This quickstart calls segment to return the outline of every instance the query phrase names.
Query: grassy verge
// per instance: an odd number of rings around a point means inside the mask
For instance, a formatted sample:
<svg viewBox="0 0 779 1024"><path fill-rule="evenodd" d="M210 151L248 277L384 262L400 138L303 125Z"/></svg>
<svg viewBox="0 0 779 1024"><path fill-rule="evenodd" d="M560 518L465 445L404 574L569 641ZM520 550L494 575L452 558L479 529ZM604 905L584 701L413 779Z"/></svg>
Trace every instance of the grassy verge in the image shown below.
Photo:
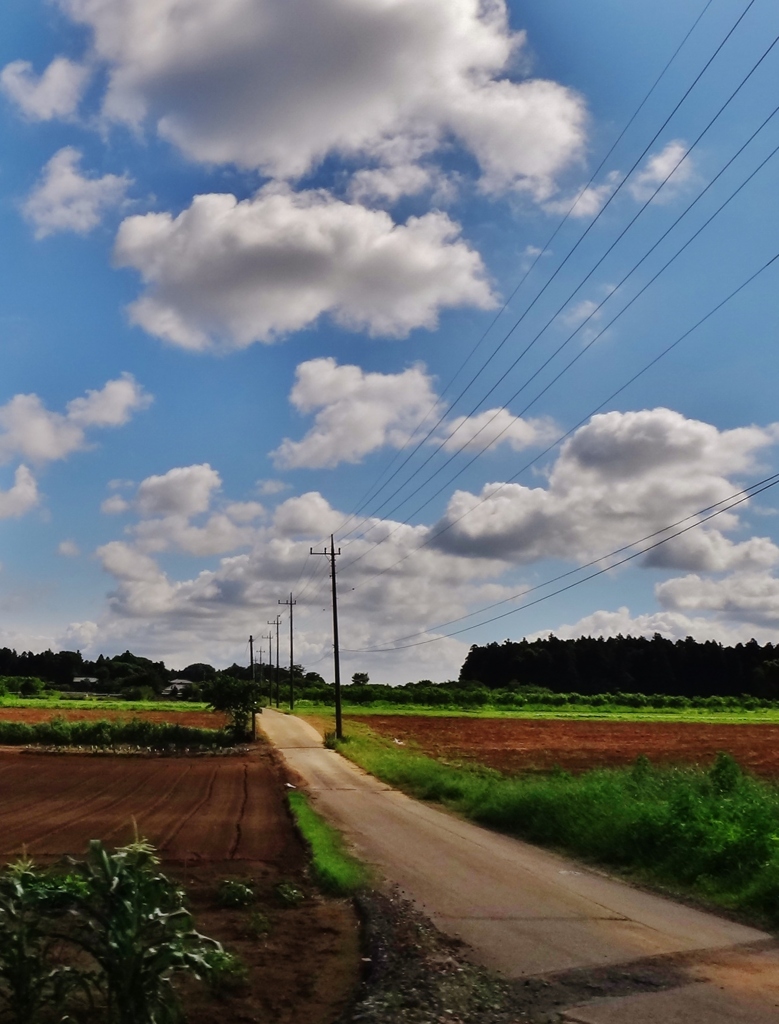
<svg viewBox="0 0 779 1024"><path fill-rule="evenodd" d="M22 698L14 696L0 697L0 708L32 708L37 709L78 711L82 710L123 711L131 714L143 711L178 712L209 710L208 705L202 702L151 700L153 701L129 701L113 699L108 700L100 698L85 699L53 698Z"/></svg>
<svg viewBox="0 0 779 1024"><path fill-rule="evenodd" d="M59 747L85 747L112 748L127 746L164 750L171 747L195 749L222 748L232 746L235 742L226 730L195 728L176 724L151 722L139 719L124 720L74 721L53 717L46 722L30 723L0 721L0 745L39 745Z"/></svg>
<svg viewBox="0 0 779 1024"><path fill-rule="evenodd" d="M376 702L366 705L344 705L344 717L358 719L365 715L484 718L537 719L684 722L735 724L779 724L779 708L759 708L752 710L668 709L633 709L622 707L593 708L587 705L569 705L562 708L554 706L532 705L522 709L507 709L488 705L476 708L465 708L453 706L435 707L423 705L400 705L389 703ZM294 707L302 716L333 717L333 706L298 699Z"/></svg>
<svg viewBox="0 0 779 1024"><path fill-rule="evenodd" d="M339 750L370 773L416 797L441 802L477 822L596 862L632 872L635 877L702 897L729 909L745 912L775 927L779 926L779 788L743 773L731 757L722 753L710 770L653 767L646 758L640 758L632 769L595 770L574 777L562 771L541 777L507 777L488 769L451 767L407 748L398 749L360 726L351 730L348 743L338 745Z"/></svg>
<svg viewBox="0 0 779 1024"><path fill-rule="evenodd" d="M369 870L348 852L341 834L329 825L311 806L306 796L298 791L288 794L289 804L298 827L310 849L314 874L322 889L334 895L347 896L366 886L369 880Z"/></svg>

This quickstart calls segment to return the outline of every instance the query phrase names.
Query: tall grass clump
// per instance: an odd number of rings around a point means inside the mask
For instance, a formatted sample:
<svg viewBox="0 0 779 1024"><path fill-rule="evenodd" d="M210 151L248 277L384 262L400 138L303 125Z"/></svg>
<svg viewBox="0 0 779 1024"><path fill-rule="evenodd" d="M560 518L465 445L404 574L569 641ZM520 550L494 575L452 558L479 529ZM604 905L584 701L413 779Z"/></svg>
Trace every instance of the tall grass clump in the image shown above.
<svg viewBox="0 0 779 1024"><path fill-rule="evenodd" d="M313 872L322 889L334 895L351 895L366 885L369 879L368 869L347 851L340 833L323 820L312 808L305 795L298 792L288 794L289 805L298 827L310 849Z"/></svg>
<svg viewBox="0 0 779 1024"><path fill-rule="evenodd" d="M173 723L157 723L135 718L129 720L71 721L56 716L46 721L37 723L0 722L0 745L40 745L60 747L91 747L111 749L126 746L164 750L171 748L197 748L230 747L235 741L225 730L196 728Z"/></svg>
<svg viewBox="0 0 779 1024"><path fill-rule="evenodd" d="M779 787L743 772L730 755L720 753L711 769L657 767L641 756L632 768L593 770L574 776L562 771L509 778L489 769L453 767L412 751L389 747L382 741L363 732L354 736L341 752L379 778L419 798L438 801L487 826L603 864L631 871L641 878L693 892L731 908L753 912L772 925L779 925Z"/></svg>

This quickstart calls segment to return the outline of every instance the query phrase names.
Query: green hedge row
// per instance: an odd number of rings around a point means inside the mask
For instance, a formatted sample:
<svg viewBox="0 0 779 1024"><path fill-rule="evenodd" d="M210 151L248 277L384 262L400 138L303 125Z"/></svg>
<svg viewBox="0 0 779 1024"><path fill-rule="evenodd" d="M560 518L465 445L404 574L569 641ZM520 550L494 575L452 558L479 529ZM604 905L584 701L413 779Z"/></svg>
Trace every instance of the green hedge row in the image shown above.
<svg viewBox="0 0 779 1024"><path fill-rule="evenodd" d="M230 733L225 730L196 728L177 724L151 722L135 718L128 720L70 721L60 717L53 717L47 721L38 723L0 722L0 745L21 745L70 746L108 748L130 746L160 750L171 748L222 748L232 746L234 741Z"/></svg>

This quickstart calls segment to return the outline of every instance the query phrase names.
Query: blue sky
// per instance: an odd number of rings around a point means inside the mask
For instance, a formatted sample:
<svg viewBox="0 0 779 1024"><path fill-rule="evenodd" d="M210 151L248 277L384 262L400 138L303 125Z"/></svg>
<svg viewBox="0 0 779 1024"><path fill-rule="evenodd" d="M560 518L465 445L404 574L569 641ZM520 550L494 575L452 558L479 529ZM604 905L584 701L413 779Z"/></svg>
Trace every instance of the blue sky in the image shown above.
<svg viewBox="0 0 779 1024"><path fill-rule="evenodd" d="M773 642L779 617L779 542L774 491L768 490L704 523L697 513L779 470L774 368L778 263L762 269L776 254L777 81L779 12L769 0L666 0L650 5L564 0L228 0L7 0L0 15L0 336L4 371L0 396L0 644L20 649L77 648L90 657L130 650L170 663L247 661L249 633L261 637L291 591L296 598L296 660L329 676L332 641L325 559L308 555L334 534L342 550L339 575L344 670L391 682L455 676L470 644L525 636L636 633ZM552 595L592 570L549 581L682 520L701 525L593 580ZM758 271L759 275L634 382L627 382Z"/></svg>

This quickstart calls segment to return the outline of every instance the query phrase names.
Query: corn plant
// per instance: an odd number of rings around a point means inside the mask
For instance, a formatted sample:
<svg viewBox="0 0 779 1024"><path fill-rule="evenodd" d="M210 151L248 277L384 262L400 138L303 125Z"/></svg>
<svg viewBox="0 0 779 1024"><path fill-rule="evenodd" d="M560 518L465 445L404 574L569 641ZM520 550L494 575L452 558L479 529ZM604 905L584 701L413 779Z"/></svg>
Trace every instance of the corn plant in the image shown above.
<svg viewBox="0 0 779 1024"><path fill-rule="evenodd" d="M38 1021L44 1008L51 1007L59 1011L57 1015L61 1018L66 997L75 986L88 991L88 983L85 976L69 967L55 964L52 954L61 937L57 933L57 922L81 890L67 879L59 880L37 873L31 860L21 858L0 877L0 993L12 1020L17 1024L31 1024Z"/></svg>
<svg viewBox="0 0 779 1024"><path fill-rule="evenodd" d="M215 950L221 952L222 945L194 931L191 915L182 905L183 893L158 870L159 861L153 848L145 840L137 839L132 843L110 854L97 839L90 843L88 857L80 868L89 887L89 894L78 906L73 936L76 942L92 956L101 969L100 979L111 1024L170 1024L180 1018L179 1002L170 981L176 971L188 971L200 978L208 977L210 969L208 956Z"/></svg>

